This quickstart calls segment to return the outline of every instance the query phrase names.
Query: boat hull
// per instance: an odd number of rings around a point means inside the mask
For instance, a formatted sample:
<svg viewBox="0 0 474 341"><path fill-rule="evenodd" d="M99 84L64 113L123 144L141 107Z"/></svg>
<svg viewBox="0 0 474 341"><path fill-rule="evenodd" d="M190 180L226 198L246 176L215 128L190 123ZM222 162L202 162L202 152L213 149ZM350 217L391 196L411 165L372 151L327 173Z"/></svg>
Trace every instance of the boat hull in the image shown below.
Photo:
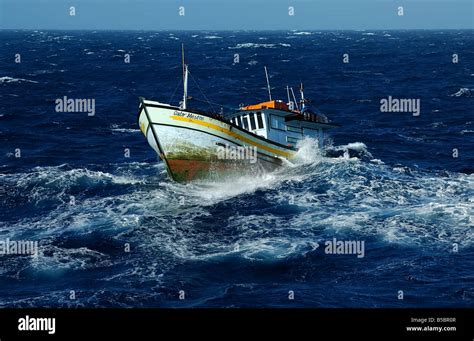
<svg viewBox="0 0 474 341"><path fill-rule="evenodd" d="M139 127L150 145L164 162L170 176L176 181L185 182L197 179L218 178L238 174L254 174L272 171L283 165L285 159L290 159L295 153L294 149L274 143L237 127L225 121L202 114L179 109L175 107L143 101L139 113Z"/></svg>

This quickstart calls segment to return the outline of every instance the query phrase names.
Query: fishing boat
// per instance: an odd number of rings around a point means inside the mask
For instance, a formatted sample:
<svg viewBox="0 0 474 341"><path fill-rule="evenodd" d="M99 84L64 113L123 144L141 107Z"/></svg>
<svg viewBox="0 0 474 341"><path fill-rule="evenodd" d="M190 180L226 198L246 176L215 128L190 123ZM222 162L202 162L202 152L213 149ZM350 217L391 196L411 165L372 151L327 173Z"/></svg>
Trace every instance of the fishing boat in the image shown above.
<svg viewBox="0 0 474 341"><path fill-rule="evenodd" d="M339 126L328 121L327 117L311 110L305 98L303 84L299 86L300 100L296 100L293 88L286 87L288 100L273 99L266 66L265 71L269 100L251 105L242 105L230 115L194 110L188 107L188 81L189 73L188 66L184 61L184 49L182 55L183 79L183 97L179 105L173 105L147 99L140 97L138 120L139 127L149 144L163 161L171 179L180 182L186 182L198 179L207 179L236 174L253 174L272 171L288 163L294 158L298 150L298 142L307 136L316 139L321 147L323 143L326 130Z"/></svg>

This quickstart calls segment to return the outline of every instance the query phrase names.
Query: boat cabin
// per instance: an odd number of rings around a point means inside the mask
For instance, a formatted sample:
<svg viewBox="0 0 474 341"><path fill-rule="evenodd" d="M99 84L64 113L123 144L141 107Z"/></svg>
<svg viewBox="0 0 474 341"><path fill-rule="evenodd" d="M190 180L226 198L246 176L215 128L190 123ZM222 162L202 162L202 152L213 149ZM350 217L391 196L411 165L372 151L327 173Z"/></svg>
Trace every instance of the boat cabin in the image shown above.
<svg viewBox="0 0 474 341"><path fill-rule="evenodd" d="M283 100L271 100L266 102L241 107L239 110L229 117L230 121L234 124L246 130L270 140L291 147L295 147L297 143L305 137L310 137L318 140L319 146L323 146L324 130L337 127L338 125L329 123L327 118L323 115L312 112L303 104L302 109L294 108L294 102L285 103Z"/></svg>

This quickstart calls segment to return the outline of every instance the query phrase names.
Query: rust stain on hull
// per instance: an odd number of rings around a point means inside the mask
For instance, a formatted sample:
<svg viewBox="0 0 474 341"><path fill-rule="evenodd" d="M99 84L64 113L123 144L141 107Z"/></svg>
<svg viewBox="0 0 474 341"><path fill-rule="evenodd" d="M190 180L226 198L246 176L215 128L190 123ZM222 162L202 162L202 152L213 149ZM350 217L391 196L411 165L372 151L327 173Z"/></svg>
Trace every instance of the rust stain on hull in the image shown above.
<svg viewBox="0 0 474 341"><path fill-rule="evenodd" d="M275 164L270 164L263 166L261 162L253 164L246 162L232 162L221 160L212 161L198 160L174 159L167 159L170 173L171 172L175 180L181 182L187 182L198 179L205 179L227 175L243 174L255 172L261 170L269 171L274 170L281 165Z"/></svg>

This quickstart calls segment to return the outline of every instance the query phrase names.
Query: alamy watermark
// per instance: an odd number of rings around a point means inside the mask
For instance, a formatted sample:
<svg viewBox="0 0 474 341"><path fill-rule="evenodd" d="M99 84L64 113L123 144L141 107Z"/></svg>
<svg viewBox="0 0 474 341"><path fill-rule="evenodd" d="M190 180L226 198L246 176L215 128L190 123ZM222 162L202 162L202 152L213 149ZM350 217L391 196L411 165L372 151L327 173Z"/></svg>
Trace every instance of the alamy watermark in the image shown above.
<svg viewBox="0 0 474 341"><path fill-rule="evenodd" d="M415 99L405 98L401 99L397 98L393 98L392 96L388 96L388 98L382 98L380 101L380 112L411 112L415 116L420 116L420 99Z"/></svg>
<svg viewBox="0 0 474 341"><path fill-rule="evenodd" d="M69 98L65 95L63 98L59 98L54 101L56 105L55 110L57 112L87 112L89 116L95 116L95 99L79 99Z"/></svg>
<svg viewBox="0 0 474 341"><path fill-rule="evenodd" d="M217 148L217 155L218 159L229 160L247 160L251 163L257 163L257 147L253 146L232 146L227 144L225 145L219 145Z"/></svg>
<svg viewBox="0 0 474 341"><path fill-rule="evenodd" d="M38 241L24 240L11 240L8 238L4 240L0 240L0 255L38 255Z"/></svg>
<svg viewBox="0 0 474 341"><path fill-rule="evenodd" d="M49 334L55 334L56 326L55 322L55 318L45 318L31 317L27 314L26 316L18 320L18 331L45 331Z"/></svg>
<svg viewBox="0 0 474 341"><path fill-rule="evenodd" d="M334 238L325 242L325 250L324 250L326 254L357 255L357 258L365 258L365 241L353 240L338 240Z"/></svg>

